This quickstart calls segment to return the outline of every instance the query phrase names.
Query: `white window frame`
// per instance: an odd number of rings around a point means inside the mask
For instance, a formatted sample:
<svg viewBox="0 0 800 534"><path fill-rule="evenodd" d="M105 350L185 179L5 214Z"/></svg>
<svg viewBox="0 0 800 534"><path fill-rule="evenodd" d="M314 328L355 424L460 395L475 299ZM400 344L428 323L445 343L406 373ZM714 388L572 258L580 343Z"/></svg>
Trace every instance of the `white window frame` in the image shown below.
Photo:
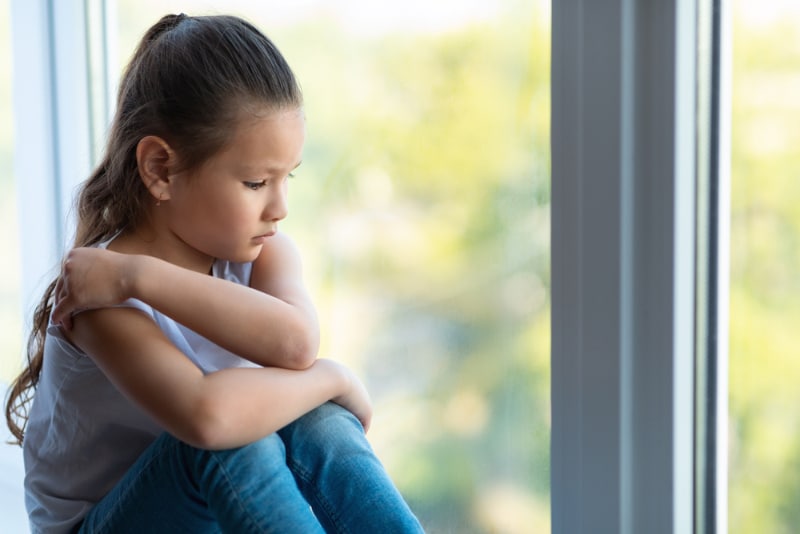
<svg viewBox="0 0 800 534"><path fill-rule="evenodd" d="M11 0L13 69L14 131L14 169L17 193L22 271L22 307L27 331L32 311L50 280L72 234L73 196L77 185L86 178L90 169L91 144L85 14L85 3L80 0Z"/></svg>
<svg viewBox="0 0 800 534"><path fill-rule="evenodd" d="M554 0L552 35L552 522L554 532L692 533L693 371L695 170L695 6L690 0ZM63 225L72 207L74 187L88 175L92 150L86 32L86 2L79 0L12 0L13 49L14 53L15 157L22 248L24 311L26 318L70 238L72 229Z"/></svg>

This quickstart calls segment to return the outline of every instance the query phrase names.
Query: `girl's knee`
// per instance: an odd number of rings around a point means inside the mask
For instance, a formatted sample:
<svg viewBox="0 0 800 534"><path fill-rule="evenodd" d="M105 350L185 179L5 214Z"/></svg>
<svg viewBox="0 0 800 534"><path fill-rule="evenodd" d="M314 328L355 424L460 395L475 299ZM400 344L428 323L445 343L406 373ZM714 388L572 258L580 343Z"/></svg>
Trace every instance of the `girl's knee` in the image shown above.
<svg viewBox="0 0 800 534"><path fill-rule="evenodd" d="M283 429L280 434L287 443L298 439L308 444L314 443L326 448L338 445L343 446L350 444L357 444L362 445L366 442L363 427L356 417L350 412L335 403L328 402L311 411Z"/></svg>
<svg viewBox="0 0 800 534"><path fill-rule="evenodd" d="M190 461L194 466L194 472L199 479L211 483L224 479L243 482L261 479L281 479L286 477L288 470L286 463L286 450L283 442L277 434L272 434L254 442L234 449L214 450L195 449Z"/></svg>
<svg viewBox="0 0 800 534"><path fill-rule="evenodd" d="M274 433L243 446L233 449L210 451L213 455L219 458L236 457L237 461L246 458L251 458L255 461L262 459L269 459L276 458L283 459L285 456L285 446L278 434Z"/></svg>
<svg viewBox="0 0 800 534"><path fill-rule="evenodd" d="M327 402L300 419L308 429L309 432L317 432L321 433L323 437L338 434L350 434L363 435L364 431L363 427L358 419L352 413L341 406L332 402Z"/></svg>
<svg viewBox="0 0 800 534"><path fill-rule="evenodd" d="M202 472L219 468L227 469L234 465L239 466L249 466L256 470L260 471L264 469L277 468L284 465L286 454L284 443L277 434L271 434L254 442L237 448L217 450L200 449L186 444L182 444L182 455L188 465L193 465Z"/></svg>

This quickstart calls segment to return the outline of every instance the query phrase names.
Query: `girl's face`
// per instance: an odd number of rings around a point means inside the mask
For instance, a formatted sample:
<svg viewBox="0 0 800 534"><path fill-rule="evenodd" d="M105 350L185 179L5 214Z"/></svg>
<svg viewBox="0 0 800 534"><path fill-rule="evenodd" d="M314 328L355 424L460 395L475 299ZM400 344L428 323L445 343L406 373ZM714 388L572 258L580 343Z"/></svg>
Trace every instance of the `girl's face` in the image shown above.
<svg viewBox="0 0 800 534"><path fill-rule="evenodd" d="M231 142L198 169L171 176L168 223L169 229L179 240L207 256L240 262L252 261L257 257L265 241L277 231L278 223L287 216L287 180L291 172L300 164L305 136L305 122L302 110L293 109L272 112L256 119L248 119L240 123Z"/></svg>

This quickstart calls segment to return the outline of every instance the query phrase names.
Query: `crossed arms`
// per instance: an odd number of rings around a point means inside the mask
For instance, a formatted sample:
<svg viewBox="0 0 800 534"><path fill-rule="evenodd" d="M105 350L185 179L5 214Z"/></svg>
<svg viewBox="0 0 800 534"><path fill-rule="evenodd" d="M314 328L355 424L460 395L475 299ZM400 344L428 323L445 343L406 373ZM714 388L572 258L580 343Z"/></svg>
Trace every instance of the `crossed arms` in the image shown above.
<svg viewBox="0 0 800 534"><path fill-rule="evenodd" d="M270 434L330 399L352 411L368 429L373 410L364 386L348 368L329 360L316 359L319 342L319 328L314 307L303 284L299 254L287 236L277 233L264 247L254 263L251 288L191 271L150 256L122 254L94 248L73 249L66 259L57 291L52 321L61 324L69 340L89 355L123 394L146 411L168 431L185 442L203 448L229 448L243 445ZM171 342L149 316L133 308L109 307L135 297L224 348L265 367L226 369L205 375Z"/></svg>

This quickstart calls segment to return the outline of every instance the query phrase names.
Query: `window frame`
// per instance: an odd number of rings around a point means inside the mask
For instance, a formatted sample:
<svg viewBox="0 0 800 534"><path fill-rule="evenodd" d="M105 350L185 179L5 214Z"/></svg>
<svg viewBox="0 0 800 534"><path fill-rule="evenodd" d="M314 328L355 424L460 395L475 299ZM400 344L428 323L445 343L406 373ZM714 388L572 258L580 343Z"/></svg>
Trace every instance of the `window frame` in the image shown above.
<svg viewBox="0 0 800 534"><path fill-rule="evenodd" d="M658 2L561 0L553 2L552 51L552 359L551 499L553 532L694 532L694 437L696 210L697 3L681 0ZM724 498L725 487L718 487L718 498Z"/></svg>
<svg viewBox="0 0 800 534"><path fill-rule="evenodd" d="M73 195L76 187L89 174L91 146L85 2L78 0L58 1L11 1L14 120L14 170L19 212L19 236L22 271L21 287L23 320L26 331L30 325L31 315L63 254L74 230L70 215L73 209Z"/></svg>
<svg viewBox="0 0 800 534"><path fill-rule="evenodd" d="M732 47L731 36L732 20L730 4L721 0L702 0L698 5L698 84L697 127L698 140L697 185L697 285L696 371L695 532L728 532L728 399L729 309L730 277L731 173Z"/></svg>

